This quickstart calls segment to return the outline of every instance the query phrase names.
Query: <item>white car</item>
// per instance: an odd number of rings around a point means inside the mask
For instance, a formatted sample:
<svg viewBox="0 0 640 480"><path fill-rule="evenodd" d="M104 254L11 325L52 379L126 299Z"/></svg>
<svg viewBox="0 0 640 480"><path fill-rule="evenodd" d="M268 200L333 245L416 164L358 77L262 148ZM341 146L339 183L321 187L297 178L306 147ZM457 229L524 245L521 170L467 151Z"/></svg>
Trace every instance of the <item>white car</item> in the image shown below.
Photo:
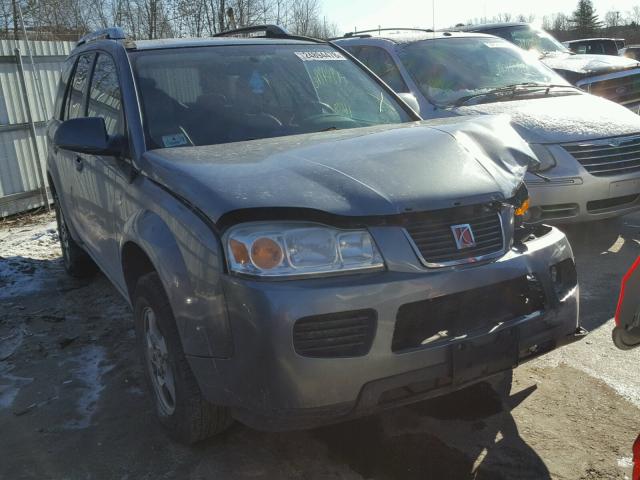
<svg viewBox="0 0 640 480"><path fill-rule="evenodd" d="M572 85L529 53L500 38L478 33L438 32L407 30L378 30L350 34L334 42L365 64L391 87L410 101L424 119L430 119L483 114L508 114L519 132L529 143L541 161L539 171L527 173L526 181L531 195L530 222L563 223L603 219L622 215L640 209L640 116L613 102L587 93Z"/></svg>

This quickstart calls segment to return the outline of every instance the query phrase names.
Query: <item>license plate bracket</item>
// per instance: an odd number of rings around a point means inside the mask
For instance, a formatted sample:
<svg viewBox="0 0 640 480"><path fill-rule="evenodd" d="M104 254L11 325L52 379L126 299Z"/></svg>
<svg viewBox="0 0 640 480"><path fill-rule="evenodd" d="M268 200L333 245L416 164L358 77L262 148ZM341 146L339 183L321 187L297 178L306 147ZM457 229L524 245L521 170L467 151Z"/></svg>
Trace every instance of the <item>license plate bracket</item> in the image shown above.
<svg viewBox="0 0 640 480"><path fill-rule="evenodd" d="M485 376L516 367L518 362L519 347L518 328L511 328L474 339L469 339L452 346L452 376L454 384L461 384L479 377Z"/></svg>
<svg viewBox="0 0 640 480"><path fill-rule="evenodd" d="M635 179L626 180L614 182L610 183L610 197L613 198L631 195L636 194L640 194L640 177Z"/></svg>

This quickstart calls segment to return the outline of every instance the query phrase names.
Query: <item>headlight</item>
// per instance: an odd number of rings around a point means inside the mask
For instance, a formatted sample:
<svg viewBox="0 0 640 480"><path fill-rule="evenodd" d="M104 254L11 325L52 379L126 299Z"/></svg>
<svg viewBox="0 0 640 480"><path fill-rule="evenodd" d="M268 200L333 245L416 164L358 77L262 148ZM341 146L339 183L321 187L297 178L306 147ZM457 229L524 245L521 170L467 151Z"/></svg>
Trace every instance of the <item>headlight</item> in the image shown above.
<svg viewBox="0 0 640 480"><path fill-rule="evenodd" d="M533 171L542 172L548 170L556 166L556 162L553 155L546 146L539 144L530 144L531 148L540 162L539 167L535 168L529 168Z"/></svg>
<svg viewBox="0 0 640 480"><path fill-rule="evenodd" d="M317 224L303 223L256 223L240 225L231 229L225 236L224 240L226 247L229 270L236 273L260 277L279 277L346 272L361 270L378 270L384 268L383 260L369 232L365 230L343 230Z"/></svg>

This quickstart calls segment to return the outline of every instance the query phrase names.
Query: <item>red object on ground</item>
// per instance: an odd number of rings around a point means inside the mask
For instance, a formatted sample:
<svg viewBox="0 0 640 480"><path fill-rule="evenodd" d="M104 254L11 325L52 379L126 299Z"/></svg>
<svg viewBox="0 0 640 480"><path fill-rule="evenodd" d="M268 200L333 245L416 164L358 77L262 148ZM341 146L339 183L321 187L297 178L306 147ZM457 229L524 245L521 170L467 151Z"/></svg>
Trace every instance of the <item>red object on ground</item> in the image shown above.
<svg viewBox="0 0 640 480"><path fill-rule="evenodd" d="M640 266L640 255L634 262L630 268L624 276L622 280L620 292L617 306L615 314L615 319L616 325L620 325L620 319L619 317L625 293L626 284L628 280L636 269ZM636 480L635 476L633 480Z"/></svg>
<svg viewBox="0 0 640 480"><path fill-rule="evenodd" d="M640 480L640 434L635 441L633 447L633 465L634 463L633 469L632 480Z"/></svg>

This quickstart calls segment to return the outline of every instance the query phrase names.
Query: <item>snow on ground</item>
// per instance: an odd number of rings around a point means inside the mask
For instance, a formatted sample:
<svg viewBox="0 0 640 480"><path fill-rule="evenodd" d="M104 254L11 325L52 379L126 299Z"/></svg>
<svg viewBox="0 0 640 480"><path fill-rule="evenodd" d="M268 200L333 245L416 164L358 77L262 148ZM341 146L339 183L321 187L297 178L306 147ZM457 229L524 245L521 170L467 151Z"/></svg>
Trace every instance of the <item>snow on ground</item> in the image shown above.
<svg viewBox="0 0 640 480"><path fill-rule="evenodd" d="M35 222L28 224L16 224L0 231L0 300L35 292L43 288L46 280L51 278L53 273L57 273L63 268L62 264L56 224L53 214L47 214Z"/></svg>
<svg viewBox="0 0 640 480"><path fill-rule="evenodd" d="M111 371L114 366L106 363L106 351L104 347L93 345L87 345L80 354L61 364L61 368L68 368L68 363L74 364L74 368L70 369L73 375L73 379L80 382L81 386L81 392L77 400L77 412L81 418L68 421L65 426L70 429L81 429L89 427L93 416L96 410L98 401L101 393L105 387L103 383L103 375Z"/></svg>

